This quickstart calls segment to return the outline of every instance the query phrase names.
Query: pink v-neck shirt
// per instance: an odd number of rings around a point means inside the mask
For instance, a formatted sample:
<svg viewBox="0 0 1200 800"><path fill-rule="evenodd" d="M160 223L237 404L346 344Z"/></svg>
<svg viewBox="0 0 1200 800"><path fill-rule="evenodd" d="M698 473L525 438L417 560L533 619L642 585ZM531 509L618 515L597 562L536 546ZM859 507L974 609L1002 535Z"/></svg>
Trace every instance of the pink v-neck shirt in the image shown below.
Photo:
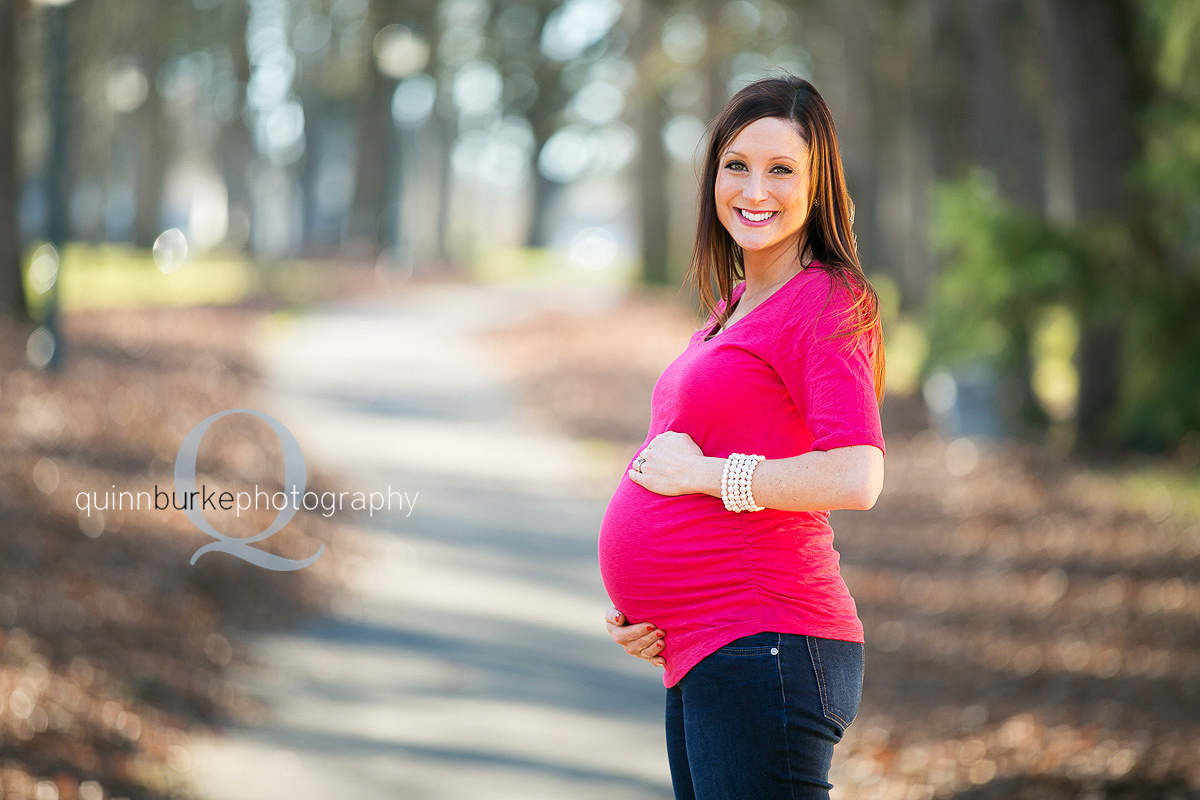
<svg viewBox="0 0 1200 800"><path fill-rule="evenodd" d="M736 638L767 631L863 642L863 629L855 605L840 574L828 511L799 512L776 510L736 513L726 510L721 499L703 494L664 497L636 484L624 474L610 502L600 528L598 546L601 573L609 597L630 623L651 622L666 632L664 685L673 686L700 660ZM709 340L715 319L693 335L686 349L665 370L653 388L651 425L643 447L664 430L688 433L707 456L724 458L737 451L775 459L854 445L884 446L872 376L873 336L836 338L853 298L823 269L811 266L797 274L754 309ZM732 292L735 303L745 290L744 282Z"/></svg>

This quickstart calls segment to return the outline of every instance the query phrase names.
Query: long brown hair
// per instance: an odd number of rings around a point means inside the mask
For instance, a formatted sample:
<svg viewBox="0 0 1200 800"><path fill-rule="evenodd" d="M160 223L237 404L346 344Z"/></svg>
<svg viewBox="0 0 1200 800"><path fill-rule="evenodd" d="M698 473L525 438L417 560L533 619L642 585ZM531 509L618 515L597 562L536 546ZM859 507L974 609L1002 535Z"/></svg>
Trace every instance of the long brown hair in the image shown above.
<svg viewBox="0 0 1200 800"><path fill-rule="evenodd" d="M737 92L714 122L700 182L697 236L686 281L695 285L707 313L714 313L720 298L726 302L717 324L723 324L729 314L734 282L744 278L743 253L717 216L715 186L721 153L745 126L761 118L783 118L795 124L810 150L810 210L801 235L798 258L802 260L806 249L816 266L828 272L856 297L849 323L840 334L851 337L866 335L874 338L874 382L877 399L883 401L885 366L878 296L863 272L857 253L857 244L852 230L853 205L846 186L833 117L821 95L810 82L791 75L758 80Z"/></svg>

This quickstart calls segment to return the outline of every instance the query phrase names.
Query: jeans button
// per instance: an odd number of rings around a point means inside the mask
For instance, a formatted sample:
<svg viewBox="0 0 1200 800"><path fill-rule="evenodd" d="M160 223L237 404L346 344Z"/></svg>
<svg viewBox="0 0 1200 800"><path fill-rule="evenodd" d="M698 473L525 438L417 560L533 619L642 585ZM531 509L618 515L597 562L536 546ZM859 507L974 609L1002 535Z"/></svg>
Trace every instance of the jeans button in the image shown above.
<svg viewBox="0 0 1200 800"><path fill-rule="evenodd" d="M778 655L780 650L776 647L772 647L770 651L771 655Z"/></svg>

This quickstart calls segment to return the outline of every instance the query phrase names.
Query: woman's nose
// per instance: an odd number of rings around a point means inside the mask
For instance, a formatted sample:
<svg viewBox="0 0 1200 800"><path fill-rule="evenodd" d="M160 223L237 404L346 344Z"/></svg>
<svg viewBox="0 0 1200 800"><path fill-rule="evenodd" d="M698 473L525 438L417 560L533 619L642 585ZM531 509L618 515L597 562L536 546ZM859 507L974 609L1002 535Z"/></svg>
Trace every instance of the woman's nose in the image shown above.
<svg viewBox="0 0 1200 800"><path fill-rule="evenodd" d="M751 174L747 179L743 185L742 194L747 200L757 202L766 199L767 195L765 182L762 176Z"/></svg>

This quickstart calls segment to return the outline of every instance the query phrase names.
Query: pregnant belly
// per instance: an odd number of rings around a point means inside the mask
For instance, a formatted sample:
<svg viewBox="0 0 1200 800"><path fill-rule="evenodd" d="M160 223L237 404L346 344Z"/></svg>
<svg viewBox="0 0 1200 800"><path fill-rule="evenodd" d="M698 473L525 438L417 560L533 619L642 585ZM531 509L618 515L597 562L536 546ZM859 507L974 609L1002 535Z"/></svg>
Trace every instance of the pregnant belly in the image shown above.
<svg viewBox="0 0 1200 800"><path fill-rule="evenodd" d="M632 623L650 619L668 630L694 626L703 618L706 624L716 624L745 604L745 595L752 590L753 579L747 560L744 535L738 517L724 509L721 500L705 495L664 496L655 494L624 478L611 499L599 532L598 552L601 574L611 601Z"/></svg>

